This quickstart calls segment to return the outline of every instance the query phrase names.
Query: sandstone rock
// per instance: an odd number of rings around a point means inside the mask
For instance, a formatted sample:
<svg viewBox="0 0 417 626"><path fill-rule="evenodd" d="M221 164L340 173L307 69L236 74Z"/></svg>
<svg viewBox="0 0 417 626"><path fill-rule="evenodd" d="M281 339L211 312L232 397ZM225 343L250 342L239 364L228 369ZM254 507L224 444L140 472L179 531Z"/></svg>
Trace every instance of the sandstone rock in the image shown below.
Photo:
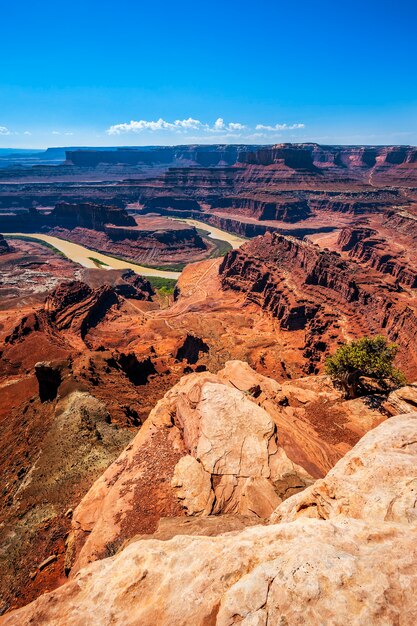
<svg viewBox="0 0 417 626"><path fill-rule="evenodd" d="M166 540L134 540L115 556L90 564L62 587L37 599L34 603L0 618L0 626L10 626L30 624L78 626L85 624L122 624L198 626L243 624L248 625L286 624L291 625L318 624L346 625L346 619L355 626L414 625L417 619L417 600L414 591L417 581L417 523L415 513L415 468L417 417L416 413L391 418L366 435L320 484L332 481L336 490L329 495L336 504L317 502L316 507L326 514L315 520L305 517L267 526L256 526L215 536L179 536ZM301 494L289 499L278 508L289 516L293 508L300 510ZM394 493L400 494L400 499L391 500ZM365 504L361 489L367 494Z"/></svg>
<svg viewBox="0 0 417 626"><path fill-rule="evenodd" d="M186 514L236 513L267 518L286 495L287 488L303 488L311 482L311 476L303 468L290 460L278 444L277 429L269 414L250 397L228 382L226 374L221 372L218 376L208 373L193 374L182 379L156 406L138 434L118 459L93 486L74 512L72 523L76 558L74 572L87 563L103 556L128 538L142 532L153 532L161 517L178 516L183 508ZM273 382L266 379L265 387L275 387ZM236 373L237 367L232 365L230 369Z"/></svg>
<svg viewBox="0 0 417 626"><path fill-rule="evenodd" d="M121 549L134 542L140 540L147 540L156 539L164 541L169 540L178 535L209 536L217 536L228 532L244 530L247 527L258 525L261 523L267 524L267 520L261 520L257 517L252 515L246 516L234 513L232 514L224 514L200 516L161 518L154 533L142 535L137 535L122 545Z"/></svg>
<svg viewBox="0 0 417 626"><path fill-rule="evenodd" d="M54 554L48 557L38 565L38 569L41 571L49 565L53 563L57 560L57 556L58 555Z"/></svg>
<svg viewBox="0 0 417 626"><path fill-rule="evenodd" d="M266 410L278 427L280 445L291 460L305 468L315 478L321 477L369 430L375 427L386 418L367 397L344 402L341 391L336 390L329 376L312 376L279 383L254 371L248 364L240 361L229 361L217 374L235 387L242 390L246 397ZM288 486L291 490L292 481L290 472ZM295 492L290 490L288 496Z"/></svg>
<svg viewBox="0 0 417 626"><path fill-rule="evenodd" d="M177 497L182 502L184 507L189 515L204 514L208 515L212 510L214 499L214 494L211 488L211 474L204 469L202 464L197 461L193 456L187 455L179 460L174 470L174 475L171 482L172 487L176 490Z"/></svg>
<svg viewBox="0 0 417 626"><path fill-rule="evenodd" d="M97 230L104 230L105 224L110 224L122 226L134 226L135 224L133 217L129 216L125 209L114 206L108 206L99 204L89 203L69 204L71 203L61 202L56 205L46 219L46 223L51 227L55 225L65 228L72 229L80 227Z"/></svg>
<svg viewBox="0 0 417 626"><path fill-rule="evenodd" d="M318 373L330 346L347 341L343 331L346 318L349 319L349 334L354 337L380 333L382 328L387 336L400 344L399 362L406 374L413 377L417 372L417 360L408 347L412 345L417 332L417 303L412 293L404 293L392 282L387 281L385 274L346 259L335 251L324 249L307 241L273 232L251 240L240 248L229 252L224 258L219 269L223 288L245 293L247 303L254 303L278 320L280 328L290 331L305 330L305 353L309 360L309 373Z"/></svg>
<svg viewBox="0 0 417 626"><path fill-rule="evenodd" d="M392 417L364 436L357 445L340 460L324 479L318 481L308 488L280 505L271 517L272 522L295 520L300 517L312 517L320 519L331 519L339 515L370 521L392 521L411 524L417 523L416 491L417 487L416 465L417 461L417 412L404 415Z"/></svg>
<svg viewBox="0 0 417 626"><path fill-rule="evenodd" d="M390 393L387 399L384 403L384 408L392 415L415 412L417 405L417 382L400 388Z"/></svg>
<svg viewBox="0 0 417 626"><path fill-rule="evenodd" d="M183 626L214 624L224 626L239 623L247 625L286 624L290 626L306 624L326 624L345 626L347 617L353 626L398 624L412 626L417 618L417 603L414 591L417 580L416 528L386 522L370 523L342 518L332 521L304 520L291 523L269 526L259 526L215 537L192 537L180 536L164 542L153 540L134 542L114 557L99 561L82 570L75 579L54 592L42 596L30 605L0 619L1 626L23 626L30 624L78 626L92 624Z"/></svg>
<svg viewBox="0 0 417 626"><path fill-rule="evenodd" d="M65 369L68 369L68 364L64 361L53 362L49 361L43 361L35 364L35 374L38 382L39 390L39 395L41 402L53 400L57 397L58 390L63 380L63 373Z"/></svg>
<svg viewBox="0 0 417 626"><path fill-rule="evenodd" d="M79 281L74 281L67 283L61 283L47 298L44 305L44 311L49 321L60 331L69 330L84 339L89 329L97 325L112 306L117 305L119 301L114 289L106 285L93 290L86 284Z"/></svg>

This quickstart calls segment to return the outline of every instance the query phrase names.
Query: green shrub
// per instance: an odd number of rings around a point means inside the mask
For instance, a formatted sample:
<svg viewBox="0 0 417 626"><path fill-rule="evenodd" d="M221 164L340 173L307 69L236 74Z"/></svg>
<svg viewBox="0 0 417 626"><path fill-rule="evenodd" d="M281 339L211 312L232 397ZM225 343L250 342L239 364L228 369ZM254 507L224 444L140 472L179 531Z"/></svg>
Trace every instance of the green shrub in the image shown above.
<svg viewBox="0 0 417 626"><path fill-rule="evenodd" d="M335 380L339 382L345 391L348 398L358 397L364 389L360 379L363 377L375 380L383 389L392 386L397 387L406 383L405 375L393 365L399 347L393 343L389 343L385 337L378 335L372 338L365 337L342 346L337 350L335 354L326 360L325 371Z"/></svg>
<svg viewBox="0 0 417 626"><path fill-rule="evenodd" d="M144 277L150 282L153 288L157 290L160 294L165 296L172 295L174 292L175 286L177 281L173 279L169 279L161 277L149 276Z"/></svg>

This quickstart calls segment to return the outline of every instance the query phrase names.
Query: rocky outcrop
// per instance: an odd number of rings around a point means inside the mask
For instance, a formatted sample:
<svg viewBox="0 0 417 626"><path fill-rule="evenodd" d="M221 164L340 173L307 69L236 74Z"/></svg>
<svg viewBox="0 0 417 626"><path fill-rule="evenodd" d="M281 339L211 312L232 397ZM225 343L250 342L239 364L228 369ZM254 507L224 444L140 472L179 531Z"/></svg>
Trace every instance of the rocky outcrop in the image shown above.
<svg viewBox="0 0 417 626"><path fill-rule="evenodd" d="M212 248L211 244L203 239L194 227L184 223L154 216L137 217L134 222L135 226L119 226L106 224L102 231L79 227L70 230L60 227L53 228L50 233L61 238L79 243L91 249L106 252L113 255L151 265L165 264L169 265L200 260L208 256L209 252Z"/></svg>
<svg viewBox="0 0 417 626"><path fill-rule="evenodd" d="M236 145L179 145L181 146L132 148L128 149L118 148L114 150L67 150L66 155L66 161L79 167L96 167L101 164L127 165L171 165L180 163L205 166L233 165L237 160L239 155L254 146Z"/></svg>
<svg viewBox="0 0 417 626"><path fill-rule="evenodd" d="M320 480L300 494L283 503L271 517L272 522L285 521L292 521L300 517L311 517L327 520L342 515L352 518L378 522L399 522L405 524L417 524L417 508L414 494L417 487L415 468L417 449L416 439L417 429L417 413L409 413L404 415L393 417L365 435L356 446L340 460L324 479Z"/></svg>
<svg viewBox="0 0 417 626"><path fill-rule="evenodd" d="M8 243L4 237L0 233L0 255L7 254L11 252L11 249Z"/></svg>
<svg viewBox="0 0 417 626"><path fill-rule="evenodd" d="M124 209L114 206L109 206L90 203L72 204L63 202L56 205L56 206L46 218L47 226L52 227L57 226L71 230L77 227L103 231L106 224L112 224L118 226L135 226L135 221Z"/></svg>
<svg viewBox="0 0 417 626"><path fill-rule="evenodd" d="M414 205L414 211L412 212L405 209L395 210L392 209L387 211L385 215L387 227L395 232L408 237L415 243L417 240L417 217L416 208Z"/></svg>
<svg viewBox="0 0 417 626"><path fill-rule="evenodd" d="M402 414L415 412L417 408L417 384L413 384L407 385L393 391L389 394L387 399L384 403L384 410L390 415Z"/></svg>
<svg viewBox="0 0 417 626"><path fill-rule="evenodd" d="M337 243L343 251L348 251L350 257L367 265L381 273L393 276L397 282L413 289L417 287L417 266L413 267L403 253L395 250L391 251L389 243L384 239L376 236L377 232L369 228L356 228L348 227L341 230Z"/></svg>
<svg viewBox="0 0 417 626"><path fill-rule="evenodd" d="M367 181L372 173L373 181L382 180L397 184L412 183L416 180L417 166L417 150L413 146L321 146L317 144L278 144L274 146L264 147L252 152L245 152L240 155L239 162L249 165L284 169L289 169L314 175L325 175L328 180L350 182L357 180Z"/></svg>
<svg viewBox="0 0 417 626"><path fill-rule="evenodd" d="M199 359L201 353L205 353L209 352L209 346L200 338L190 334L187 334L182 345L178 349L176 353L176 359L179 361L185 360L189 364L195 364Z"/></svg>
<svg viewBox="0 0 417 626"><path fill-rule="evenodd" d="M118 305L119 301L114 289L106 284L96 289L91 289L87 284L80 281L71 281L60 284L48 295L42 308L22 318L20 322L6 338L4 343L12 345L23 340L26 336L37 331L52 332L68 332L84 340L89 330L94 327L104 318L106 314L113 306Z"/></svg>
<svg viewBox="0 0 417 626"><path fill-rule="evenodd" d="M60 202L50 212L37 210L32 207L27 211L12 212L0 215L0 223L6 232L31 232L59 227L72 230L78 227L100 231L104 231L105 224L112 224L122 226L135 226L135 220L122 208L89 202L81 203L74 203Z"/></svg>
<svg viewBox="0 0 417 626"><path fill-rule="evenodd" d="M301 624L322 622L342 626L348 616L353 625L413 624L417 616L417 604L413 590L417 582L417 527L415 509L415 464L417 429L417 413L392 418L367 435L325 479L282 503L274 514L270 526L258 526L213 537L179 536L163 541L154 539L133 541L118 554L82 569L73 580L54 592L41 597L34 603L1 619L0 624L7 626L30 623L40 615L45 625L63 622L76 626L93 618L98 622L156 624L216 624L220 626L237 623L264 625L271 623ZM316 519L307 518L311 511ZM300 513L294 521L294 510Z"/></svg>
<svg viewBox="0 0 417 626"><path fill-rule="evenodd" d="M307 170L313 173L317 171L313 161L313 145L304 144L304 145L279 144L274 146L260 149L254 152L242 153L240 156L240 162L253 165L260 165L265 166L277 164L281 164L286 167L293 169Z"/></svg>
<svg viewBox="0 0 417 626"><path fill-rule="evenodd" d="M348 214L352 216L359 216L372 214L382 212L387 206L391 206L390 200L384 199L368 198L368 194L364 192L361 194L329 194L315 195L313 191L309 198L309 206L314 212L335 213Z"/></svg>
<svg viewBox="0 0 417 626"><path fill-rule="evenodd" d="M124 297L125 298L129 298L146 301L152 301L155 292L150 282L142 276L137 274L131 270L126 270L121 275L120 280L115 283L114 288L116 294Z"/></svg>
<svg viewBox="0 0 417 626"><path fill-rule="evenodd" d="M234 250L226 255L219 270L224 287L245 292L248 302L254 302L278 319L282 328L293 330L303 328L307 330L306 346L318 330L322 347L315 356L323 355L326 350L326 330L332 337L333 346L342 318L346 316L350 319L350 331L352 335L377 334L383 330L393 340L398 342L402 349L402 363L406 372L413 376L417 373L417 362L412 358L415 334L417 327L416 302L393 285L387 284L383 279L354 263L343 260L337 253L324 250L307 242L273 233L255 239L238 250Z"/></svg>
<svg viewBox="0 0 417 626"><path fill-rule="evenodd" d="M26 624L36 615L41 615L45 626L61 622L74 626L88 622L93 614L96 622L105 624L111 619L114 624L139 623L145 626L157 623L163 626L177 624L182 626L212 624L223 626L240 622L265 626L269 623L314 624L323 621L342 626L346 615L354 626L400 623L412 625L417 611L413 590L417 580L414 545L416 530L388 523L374 524L341 518L332 522L305 521L301 524L286 524L251 528L241 532L212 537L191 537L179 536L167 542L156 541L135 542L115 557L95 564L81 571L77 578L60 589L39 599L34 604L6 617L0 622L6 626ZM357 601L363 596L367 601Z"/></svg>
<svg viewBox="0 0 417 626"><path fill-rule="evenodd" d="M78 281L64 283L57 287L47 298L43 309L47 318L58 331L68 330L84 339L90 328L97 325L111 307L118 304L118 299L113 289L106 285L93 291L87 284Z"/></svg>
<svg viewBox="0 0 417 626"><path fill-rule="evenodd" d="M266 225L256 221L253 222L233 217L229 217L226 215L216 213L204 214L204 220L205 222L228 232L234 233L244 237L250 238L265 234L267 232L274 232L278 230L278 228L272 225Z"/></svg>
<svg viewBox="0 0 417 626"><path fill-rule="evenodd" d="M39 390L39 397L41 402L51 401L56 399L58 391L63 379L63 371L66 365L65 361L63 362L39 362L35 364L35 374L38 382Z"/></svg>
<svg viewBox="0 0 417 626"><path fill-rule="evenodd" d="M132 443L94 486L79 505L73 516L73 533L71 537L73 572L92 560L102 557L114 546L138 533L153 532L160 518L181 515L204 515L226 513L235 513L266 518L286 495L288 489L302 489L311 480L308 472L290 460L278 443L275 423L263 408L250 399L250 394L259 395L259 390L251 387L245 394L233 383L229 382L226 370L224 375L217 376L209 373L193 374L182 379L157 405Z"/></svg>
<svg viewBox="0 0 417 626"><path fill-rule="evenodd" d="M358 243L363 241L370 237L374 236L377 232L372 229L364 227L347 227L342 229L339 235L337 244L338 243L342 251L351 251Z"/></svg>
<svg viewBox="0 0 417 626"><path fill-rule="evenodd" d="M0 541L3 549L0 555L1 580L0 607L2 612L11 606L22 604L38 596L42 592L54 588L65 581L64 569L65 539L70 528L72 511L82 495L128 443L132 433L127 429L113 426L106 405L88 392L68 381L61 386L59 398L41 396L41 400L50 400L39 404L34 397L29 404L20 411L28 422L22 425L22 416L14 424L15 443L3 433L2 445L5 452L13 448L10 464L18 463L19 472L12 481L13 473L7 472L4 487L8 495L0 514ZM57 384L47 375L57 370L57 363L38 364L39 386L40 394L53 390ZM10 469L2 458L2 470Z"/></svg>
<svg viewBox="0 0 417 626"><path fill-rule="evenodd" d="M184 213L187 216L195 212L199 212L201 209L200 205L196 200L185 197L176 197L163 195L146 199L141 211L143 213L175 214L180 215Z"/></svg>
<svg viewBox="0 0 417 626"><path fill-rule="evenodd" d="M293 223L308 218L311 214L310 209L305 199L291 198L281 198L275 199L247 197L241 196L227 196L219 199L213 203L212 209L231 210L232 215L240 214L255 218L260 221L271 220Z"/></svg>

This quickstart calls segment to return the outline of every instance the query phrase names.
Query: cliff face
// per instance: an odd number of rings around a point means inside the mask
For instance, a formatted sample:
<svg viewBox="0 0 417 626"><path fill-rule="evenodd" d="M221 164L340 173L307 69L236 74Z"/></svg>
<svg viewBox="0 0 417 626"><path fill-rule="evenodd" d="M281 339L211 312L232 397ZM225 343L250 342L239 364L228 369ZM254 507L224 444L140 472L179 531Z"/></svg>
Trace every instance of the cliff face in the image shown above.
<svg viewBox="0 0 417 626"><path fill-rule="evenodd" d="M83 245L89 248L138 262L153 265L166 265L196 261L207 257L211 249L210 244L205 242L194 227L182 225L156 223L152 226L151 218L146 218L150 223L138 225L135 221L135 226L121 226L105 225L103 232L85 228L77 227L71 230L59 227L50 230L51 234Z"/></svg>
<svg viewBox="0 0 417 626"><path fill-rule="evenodd" d="M96 230L104 230L105 224L113 224L119 226L135 226L135 222L133 218L127 214L126 210L118 207L85 203L80 204L58 203L47 217L46 221L48 225L71 229L78 227L86 228Z"/></svg>
<svg viewBox="0 0 417 626"><path fill-rule="evenodd" d="M50 212L33 209L0 215L0 227L6 232L32 232L47 231L51 234L84 245L95 250L107 252L125 258L157 265L182 263L200 260L208 256L214 248L210 241L206 243L194 227L178 222L153 216L133 218L124 208L92 203L60 203ZM191 200L185 200L187 214L191 208L198 207L198 203ZM175 204L171 199L164 203ZM183 200L177 200L177 204L181 204ZM155 207L151 207L151 212L155 212Z"/></svg>
<svg viewBox="0 0 417 626"><path fill-rule="evenodd" d="M240 155L240 162L253 165L261 165L266 166L276 164L280 164L293 169L303 169L314 172L316 168L313 162L313 145L293 146L289 144L281 144Z"/></svg>
<svg viewBox="0 0 417 626"><path fill-rule="evenodd" d="M163 213L167 210L168 214L171 210L174 212L184 212L188 214L192 212L199 212L201 209L200 205L196 200L185 197L175 197L167 195L163 195L152 198L146 199L143 207L141 211L143 213L153 213L151 212Z"/></svg>
<svg viewBox="0 0 417 626"><path fill-rule="evenodd" d="M232 165L236 163L240 155L254 146L234 145L183 145L185 146L139 148L108 150L67 150L66 155L67 162L79 167L96 167L101 164L132 165L172 165L183 161L187 164L200 165L204 167L210 167L222 165Z"/></svg>
<svg viewBox="0 0 417 626"><path fill-rule="evenodd" d="M337 253L321 250L318 246L276 233L269 233L262 237L258 237L241 248L228 253L219 269L224 287L244 292L248 301L255 302L279 320L282 327L291 330L304 328L306 332L306 342L312 363L320 361L326 348L343 338L341 330L347 322L351 336L384 332L402 347L402 361L409 374L416 375L417 361L413 357L417 325L417 302L410 295L398 290L392 283L386 283L381 276L354 263L344 260Z"/></svg>
<svg viewBox="0 0 417 626"><path fill-rule="evenodd" d="M3 235L0 234L0 255L7 254L11 252L11 249L8 243L3 236Z"/></svg>
<svg viewBox="0 0 417 626"><path fill-rule="evenodd" d="M219 199L212 204L212 209L216 210L217 208L222 210L226 209L231 212L252 217L260 221L271 220L276 220L284 222L296 222L308 218L311 213L306 200L294 198L266 199L253 197L235 196L226 196Z"/></svg>
<svg viewBox="0 0 417 626"><path fill-rule="evenodd" d="M392 182L402 183L406 180L416 180L417 170L417 151L415 147L407 146L379 146L375 147L353 146L320 146L316 144L280 144L249 152L242 153L239 158L240 162L248 165L263 166L278 166L295 170L303 170L313 175L325 175L336 180L360 180L367 181L371 172L375 180L382 181L383 177Z"/></svg>
<svg viewBox="0 0 417 626"><path fill-rule="evenodd" d="M107 223L123 226L135 226L135 220L122 208L92 203L84 203L74 204L63 202L57 204L51 212L39 211L33 208L28 211L21 211L13 213L0 214L0 226L7 232L19 231L24 232L32 232L47 228L53 228L57 226L71 230L78 227L87 228L102 231Z"/></svg>
<svg viewBox="0 0 417 626"><path fill-rule="evenodd" d="M71 281L60 285L51 292L46 299L43 308L28 317L24 317L21 321L5 339L5 343L12 345L21 341L30 334L39 331L51 332L66 331L75 337L79 337L84 340L89 330L97 325L109 310L113 306L119 303L115 290L108 285L104 285L96 289L92 289L86 284L80 281Z"/></svg>
<svg viewBox="0 0 417 626"><path fill-rule="evenodd" d="M340 232L338 243L343 251L348 251L349 256L365 264L381 273L385 273L394 277L398 283L413 289L417 287L417 267L410 266L409 262L402 254L390 249L388 242L377 236L377 231L367 228L358 228L346 227Z"/></svg>
<svg viewBox="0 0 417 626"><path fill-rule="evenodd" d="M417 216L416 207L414 204L414 213L404 209L397 210L393 209L386 211L386 224L388 228L402 235L406 235L412 242L417 242Z"/></svg>

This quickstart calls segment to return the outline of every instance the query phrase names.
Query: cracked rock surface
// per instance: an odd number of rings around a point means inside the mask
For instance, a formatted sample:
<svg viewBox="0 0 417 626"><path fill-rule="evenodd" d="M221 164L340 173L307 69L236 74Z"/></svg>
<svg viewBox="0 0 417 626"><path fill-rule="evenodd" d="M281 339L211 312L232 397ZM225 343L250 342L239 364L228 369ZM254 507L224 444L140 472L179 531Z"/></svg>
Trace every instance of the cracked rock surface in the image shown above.
<svg viewBox="0 0 417 626"><path fill-rule="evenodd" d="M364 437L330 474L337 476L342 496L347 502L351 487L379 493L375 501L387 503L395 490L402 495L402 505L395 508L395 516L383 514L384 507L370 507L360 516L353 507L335 511L325 519L301 517L292 521L254 526L216 536L176 536L166 541L153 539L133 541L115 556L94 562L79 572L70 582L53 592L40 597L34 603L2 618L0 624L10 626L30 624L78 626L94 624L182 626L197 625L229 626L235 624L247 626L323 624L345 626L347 615L352 626L415 625L417 618L417 602L415 591L417 580L417 524L412 514L415 490L412 472L417 453L417 412L391 418ZM295 495L279 506L272 519L277 520L281 509L288 512L302 497ZM374 475L373 487L366 487Z"/></svg>
<svg viewBox="0 0 417 626"><path fill-rule="evenodd" d="M304 488L313 481L308 472L291 460L279 444L276 424L264 408L257 404L249 390L243 390L231 383L226 369L217 375L205 372L187 376L171 389L155 407L140 431L119 457L95 483L74 512L66 566L72 570L72 575L89 562L111 555L128 539L138 534L154 532L160 519L166 517L233 513L267 519L285 497L288 489L296 491Z"/></svg>

